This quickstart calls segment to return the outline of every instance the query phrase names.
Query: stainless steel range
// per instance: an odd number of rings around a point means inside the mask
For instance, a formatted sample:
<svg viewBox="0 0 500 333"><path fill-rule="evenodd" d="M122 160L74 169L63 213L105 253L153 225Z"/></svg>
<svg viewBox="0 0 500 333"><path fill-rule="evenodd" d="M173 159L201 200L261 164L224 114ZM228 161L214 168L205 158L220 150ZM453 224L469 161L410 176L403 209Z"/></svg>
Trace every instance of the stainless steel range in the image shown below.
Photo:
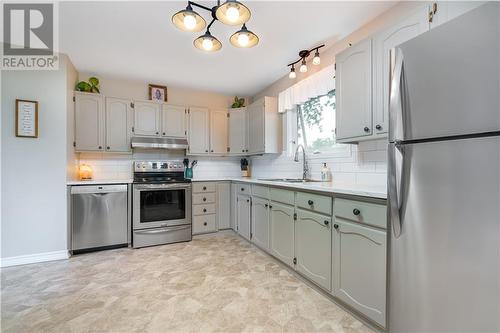
<svg viewBox="0 0 500 333"><path fill-rule="evenodd" d="M187 241L191 241L192 237L191 202L191 181L184 178L184 167L182 161L135 161L134 166L133 203L133 248Z"/></svg>

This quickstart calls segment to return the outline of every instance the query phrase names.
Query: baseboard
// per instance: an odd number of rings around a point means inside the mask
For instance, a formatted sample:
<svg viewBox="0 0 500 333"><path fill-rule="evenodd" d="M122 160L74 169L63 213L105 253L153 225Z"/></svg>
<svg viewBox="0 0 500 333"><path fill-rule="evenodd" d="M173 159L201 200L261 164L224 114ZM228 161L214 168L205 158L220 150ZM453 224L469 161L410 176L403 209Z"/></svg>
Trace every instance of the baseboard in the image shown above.
<svg viewBox="0 0 500 333"><path fill-rule="evenodd" d="M0 261L0 267L6 267L13 266L30 264L49 261L60 260L69 258L69 254L67 250L60 250L62 251L57 251L26 255L21 256L1 258Z"/></svg>

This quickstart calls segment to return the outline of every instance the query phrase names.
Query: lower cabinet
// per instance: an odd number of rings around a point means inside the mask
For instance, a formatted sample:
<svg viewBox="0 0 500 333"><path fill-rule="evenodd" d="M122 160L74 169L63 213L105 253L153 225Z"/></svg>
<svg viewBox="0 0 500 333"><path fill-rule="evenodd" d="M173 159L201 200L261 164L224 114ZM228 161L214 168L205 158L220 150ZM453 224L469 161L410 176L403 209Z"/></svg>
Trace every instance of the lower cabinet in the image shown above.
<svg viewBox="0 0 500 333"><path fill-rule="evenodd" d="M194 234L198 234L214 232L217 230L216 225L216 215L214 214L208 214L210 215L205 215L193 216L192 223L192 233Z"/></svg>
<svg viewBox="0 0 500 333"><path fill-rule="evenodd" d="M297 218L295 226L295 236L296 270L298 271L320 286L331 292L332 251L331 217L307 211L301 209L297 209Z"/></svg>
<svg viewBox="0 0 500 333"><path fill-rule="evenodd" d="M217 191L217 212L218 228L219 230L224 229L228 229L231 227L230 223L231 199L230 201L231 196L230 189L231 186L229 182L221 182L216 185Z"/></svg>
<svg viewBox="0 0 500 333"><path fill-rule="evenodd" d="M237 217L238 223L237 230L238 234L245 238L245 239L250 240L251 238L251 204L250 197L246 195L237 195Z"/></svg>
<svg viewBox="0 0 500 333"><path fill-rule="evenodd" d="M270 233L271 237L270 242L270 253L288 265L293 266L294 264L294 207L287 205L278 203L271 201L270 206Z"/></svg>
<svg viewBox="0 0 500 333"><path fill-rule="evenodd" d="M334 287L333 294L340 299L379 324L385 327L386 311L386 231L380 230L353 223L337 218L334 225L334 240L335 248L333 252L335 256L334 275Z"/></svg>
<svg viewBox="0 0 500 333"><path fill-rule="evenodd" d="M253 197L252 200L251 222L252 236L252 242L263 249L269 250L269 204L268 200L256 197Z"/></svg>

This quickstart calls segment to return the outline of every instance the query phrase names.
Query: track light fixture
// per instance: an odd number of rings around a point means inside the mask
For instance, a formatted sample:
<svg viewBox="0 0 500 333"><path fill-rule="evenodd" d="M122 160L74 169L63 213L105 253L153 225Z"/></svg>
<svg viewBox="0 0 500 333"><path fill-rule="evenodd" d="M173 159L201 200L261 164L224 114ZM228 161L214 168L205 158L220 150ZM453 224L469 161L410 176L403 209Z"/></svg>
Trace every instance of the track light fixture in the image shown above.
<svg viewBox="0 0 500 333"><path fill-rule="evenodd" d="M251 18L251 13L249 9L239 1L233 0L227 0L221 5L219 0L216 5L211 8L199 4L189 0L186 9L180 11L172 16L172 21L174 25L182 31L195 32L202 31L206 25L205 19L192 9L193 6L210 12L212 19L208 25L205 34L195 39L194 43L195 47L201 50L209 52L213 52L222 49L222 44L218 39L211 35L210 28L215 21L217 20L227 25L233 26L242 24L241 29L234 33L230 38L231 44L237 47L244 48L249 48L258 44L259 40L258 36L247 28L245 24Z"/></svg>
<svg viewBox="0 0 500 333"><path fill-rule="evenodd" d="M324 44L321 45L313 48L309 50L302 50L298 53L300 58L296 61L289 64L286 66L291 66L290 75L289 73L289 78L292 79L296 78L295 65L301 62L299 69L300 73L304 73L308 71L306 59L314 50L315 52L314 56L313 61L312 60L313 65L319 65L321 61L319 53L319 49L325 46Z"/></svg>

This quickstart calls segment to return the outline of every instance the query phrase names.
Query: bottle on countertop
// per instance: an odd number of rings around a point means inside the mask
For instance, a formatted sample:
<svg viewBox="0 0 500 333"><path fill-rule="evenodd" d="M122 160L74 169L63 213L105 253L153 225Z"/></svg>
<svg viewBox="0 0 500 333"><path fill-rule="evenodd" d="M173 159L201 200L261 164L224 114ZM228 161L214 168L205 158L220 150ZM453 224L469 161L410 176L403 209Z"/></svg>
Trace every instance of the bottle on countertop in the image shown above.
<svg viewBox="0 0 500 333"><path fill-rule="evenodd" d="M330 169L325 162L323 165L321 169L321 181L327 182L332 180L332 174Z"/></svg>

